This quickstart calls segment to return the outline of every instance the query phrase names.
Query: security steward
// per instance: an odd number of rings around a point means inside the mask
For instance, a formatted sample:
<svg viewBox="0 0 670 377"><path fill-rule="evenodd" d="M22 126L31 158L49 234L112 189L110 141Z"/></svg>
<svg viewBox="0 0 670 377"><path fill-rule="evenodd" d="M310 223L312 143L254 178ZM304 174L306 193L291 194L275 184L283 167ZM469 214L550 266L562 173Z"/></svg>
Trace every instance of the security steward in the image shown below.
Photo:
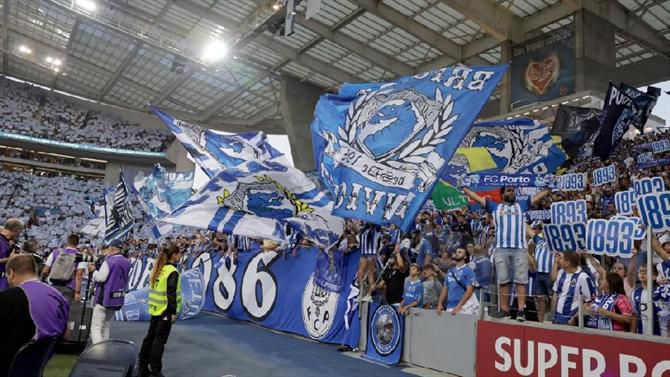
<svg viewBox="0 0 670 377"><path fill-rule="evenodd" d="M164 348L169 336L172 325L176 320L181 308L181 288L179 274L177 267L182 255L182 250L174 244L161 251L150 276L150 285L148 311L151 316L150 327L141 347L139 358L140 377L162 377L162 359Z"/></svg>

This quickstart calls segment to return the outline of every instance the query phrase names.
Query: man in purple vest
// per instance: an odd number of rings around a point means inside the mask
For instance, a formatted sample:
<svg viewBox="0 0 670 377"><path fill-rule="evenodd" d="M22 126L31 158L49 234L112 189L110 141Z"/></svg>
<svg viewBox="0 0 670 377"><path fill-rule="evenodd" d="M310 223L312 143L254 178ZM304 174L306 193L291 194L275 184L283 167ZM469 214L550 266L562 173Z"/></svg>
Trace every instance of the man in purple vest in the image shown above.
<svg viewBox="0 0 670 377"><path fill-rule="evenodd" d="M93 312L91 326L91 337L92 345L110 338L110 333L111 323L117 310L121 309L124 303L124 299L130 272L130 262L122 253L124 246L123 242L119 240L112 240L108 245L105 255L105 259L97 272L94 264L89 264L89 271L93 273L93 280L96 284Z"/></svg>
<svg viewBox="0 0 670 377"><path fill-rule="evenodd" d="M7 289L9 286L7 281L5 264L6 265L12 252L12 244L24 230L24 223L20 220L16 218L11 218L6 221L4 226L0 231L0 291Z"/></svg>
<svg viewBox="0 0 670 377"><path fill-rule="evenodd" d="M57 290L61 291L66 298L71 301L79 301L80 297L81 285L84 273L87 267L87 262L75 262L76 264L75 272L73 274L72 278L63 285L58 285L53 282L50 283L55 286ZM81 254L77 248L80 239L78 235L74 234L68 235L68 237L64 248L53 251L46 260L42 273L43 280L48 277L52 266L58 259L61 253L65 253L74 255Z"/></svg>
<svg viewBox="0 0 670 377"><path fill-rule="evenodd" d="M0 346L0 376L6 376L14 356L22 345L32 340L37 340L47 337L60 337L65 332L69 313L69 303L60 292L48 285L39 281L37 274L37 266L34 258L30 253L12 256L7 264L7 275L10 288L0 293Z"/></svg>

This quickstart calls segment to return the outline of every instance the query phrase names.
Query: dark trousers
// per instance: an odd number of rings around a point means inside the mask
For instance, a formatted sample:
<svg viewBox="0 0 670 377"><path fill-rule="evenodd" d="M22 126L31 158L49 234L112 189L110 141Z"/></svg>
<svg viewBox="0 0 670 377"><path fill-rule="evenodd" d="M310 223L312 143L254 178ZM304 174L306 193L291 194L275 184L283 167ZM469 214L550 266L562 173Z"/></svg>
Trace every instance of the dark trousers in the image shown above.
<svg viewBox="0 0 670 377"><path fill-rule="evenodd" d="M139 356L139 362L140 370L146 371L147 366L149 366L153 374L159 374L162 370L162 358L164 351L165 345L168 339L171 329L172 322L170 316L162 315L164 316L152 316L148 332L142 344Z"/></svg>

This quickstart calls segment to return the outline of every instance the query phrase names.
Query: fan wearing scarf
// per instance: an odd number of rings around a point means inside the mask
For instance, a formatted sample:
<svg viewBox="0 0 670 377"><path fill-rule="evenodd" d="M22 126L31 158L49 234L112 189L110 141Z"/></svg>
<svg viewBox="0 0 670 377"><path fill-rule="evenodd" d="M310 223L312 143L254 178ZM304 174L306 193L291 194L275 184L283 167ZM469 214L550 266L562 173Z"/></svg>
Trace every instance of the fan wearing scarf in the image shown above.
<svg viewBox="0 0 670 377"><path fill-rule="evenodd" d="M593 302L589 304L585 304L584 312L588 314L587 327L613 331L634 331L636 328L636 321L631 303L625 292L623 280L619 274L611 272L601 278L599 283L600 293Z"/></svg>

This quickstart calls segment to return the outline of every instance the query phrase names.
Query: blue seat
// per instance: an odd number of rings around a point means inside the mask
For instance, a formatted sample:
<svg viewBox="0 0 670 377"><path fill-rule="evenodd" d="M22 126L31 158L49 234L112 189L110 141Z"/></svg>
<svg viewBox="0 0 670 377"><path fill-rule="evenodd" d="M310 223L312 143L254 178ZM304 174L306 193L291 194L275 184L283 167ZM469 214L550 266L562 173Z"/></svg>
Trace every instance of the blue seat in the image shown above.
<svg viewBox="0 0 670 377"><path fill-rule="evenodd" d="M9 370L8 377L41 377L46 366L53 353L53 349L59 338L57 337L49 337L29 342L21 347L15 356Z"/></svg>
<svg viewBox="0 0 670 377"><path fill-rule="evenodd" d="M90 347L82 353L70 374L70 377L83 377L87 376L106 377L133 377L136 366L138 354L138 350L133 342L125 340L106 340Z"/></svg>

